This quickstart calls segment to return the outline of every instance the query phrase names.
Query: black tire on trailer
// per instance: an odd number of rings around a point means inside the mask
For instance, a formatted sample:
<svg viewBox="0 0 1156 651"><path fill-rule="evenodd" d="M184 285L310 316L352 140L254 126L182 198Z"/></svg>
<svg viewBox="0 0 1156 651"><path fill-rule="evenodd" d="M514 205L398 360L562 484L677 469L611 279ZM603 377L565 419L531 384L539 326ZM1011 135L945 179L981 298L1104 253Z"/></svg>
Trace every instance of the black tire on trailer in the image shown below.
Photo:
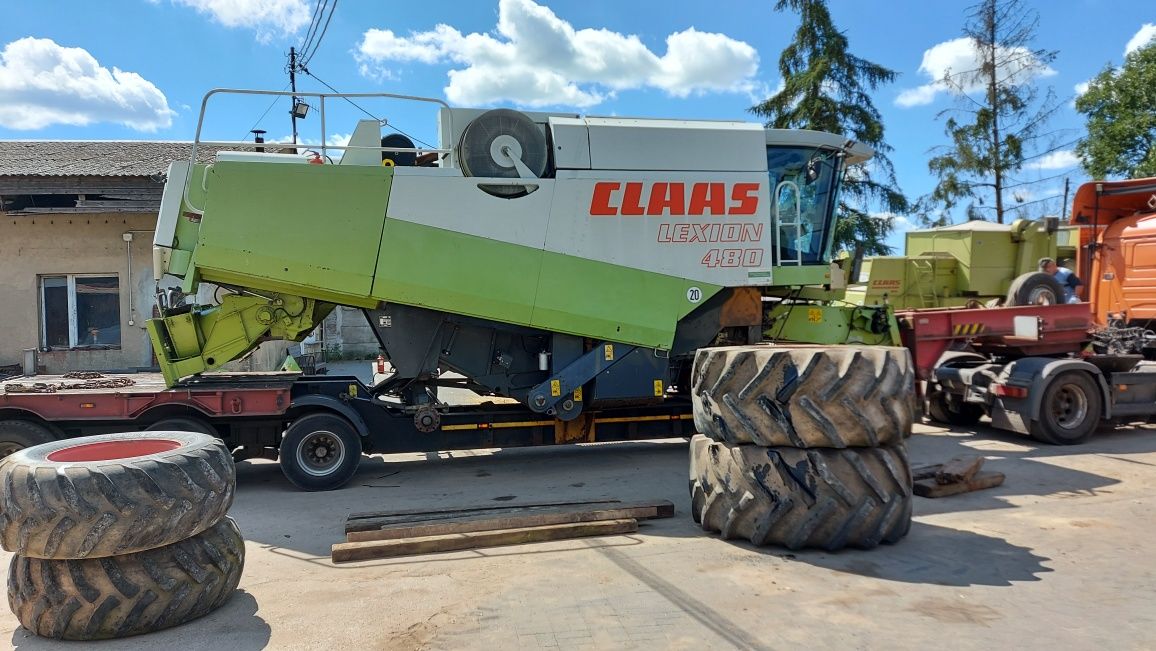
<svg viewBox="0 0 1156 651"><path fill-rule="evenodd" d="M0 547L23 556L51 559L95 558L131 553L170 544L206 530L224 517L234 497L235 471L230 453L217 438L188 432L136 432L76 438L48 443L13 453L0 466Z"/></svg>
<svg viewBox="0 0 1156 651"><path fill-rule="evenodd" d="M917 407L914 395L914 371L909 352L905 348L876 346L809 347L805 346L762 346L757 345L700 349L696 355L693 379L692 400L697 431L715 440L728 443L807 448L868 447L895 443L910 435Z"/></svg>
<svg viewBox="0 0 1156 651"><path fill-rule="evenodd" d="M943 392L937 391L927 397L927 412L930 419L937 422L958 426L969 427L977 424L985 412L981 406L971 403L961 402L954 408Z"/></svg>
<svg viewBox="0 0 1156 651"><path fill-rule="evenodd" d="M175 417L173 418L166 418L146 426L145 431L175 431L194 432L216 437L220 437L214 425L202 419L194 417Z"/></svg>
<svg viewBox="0 0 1156 651"><path fill-rule="evenodd" d="M1052 275L1045 272L1030 272L1015 278L1009 287L1006 304L1010 306L1049 305L1059 304L1063 302L1063 289L1058 280Z"/></svg>
<svg viewBox="0 0 1156 651"><path fill-rule="evenodd" d="M2 420L0 424L0 460L22 449L50 442L56 439L50 429L38 423L24 420Z"/></svg>
<svg viewBox="0 0 1156 651"><path fill-rule="evenodd" d="M361 440L355 428L345 419L335 414L325 413L314 413L295 419L286 430L280 446L280 466L287 479L298 488L309 491L319 491L336 489L348 482L355 474L359 464L362 451Z"/></svg>
<svg viewBox="0 0 1156 651"><path fill-rule="evenodd" d="M150 550L115 557L68 560L53 560L14 556L9 569L8 594L10 608L24 628L42 637L71 640L97 640L138 635L182 624L216 610L234 594L242 573L244 561L244 541L234 521L226 517L209 529L185 540Z"/></svg>
<svg viewBox="0 0 1156 651"><path fill-rule="evenodd" d="M756 545L778 544L790 549L817 548L833 551L848 547L870 549L881 543L894 543L907 534L911 524L912 495L910 467L903 444L870 448L810 449L725 444L713 441L696 449L697 489L703 494L699 517L703 530L720 532L725 539L745 539Z"/></svg>
<svg viewBox="0 0 1156 651"><path fill-rule="evenodd" d="M1040 406L1039 419L1031 422L1030 433L1035 440L1055 445L1075 445L1084 443L1099 427L1103 409L1103 400L1100 388L1089 374L1083 371L1067 371L1057 375L1045 388Z"/></svg>

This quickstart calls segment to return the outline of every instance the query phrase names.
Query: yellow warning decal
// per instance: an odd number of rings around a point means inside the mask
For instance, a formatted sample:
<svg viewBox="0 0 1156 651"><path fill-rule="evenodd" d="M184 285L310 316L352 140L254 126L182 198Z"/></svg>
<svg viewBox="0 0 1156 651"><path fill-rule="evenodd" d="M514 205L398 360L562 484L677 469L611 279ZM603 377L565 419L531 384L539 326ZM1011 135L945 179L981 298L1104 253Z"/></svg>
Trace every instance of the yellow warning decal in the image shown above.
<svg viewBox="0 0 1156 651"><path fill-rule="evenodd" d="M660 379L655 379L654 382L654 395L657 397L662 397L664 393L664 382Z"/></svg>
<svg viewBox="0 0 1156 651"><path fill-rule="evenodd" d="M554 379L556 380L551 380L550 388L551 396L554 397L558 397L561 395L560 380Z"/></svg>
<svg viewBox="0 0 1156 651"><path fill-rule="evenodd" d="M614 361L614 346L611 344L605 344L604 347L604 357L606 361Z"/></svg>
<svg viewBox="0 0 1156 651"><path fill-rule="evenodd" d="M355 384L348 384L348 394L351 398L353 397L357 397L358 393L358 386Z"/></svg>
<svg viewBox="0 0 1156 651"><path fill-rule="evenodd" d="M821 309L813 308L809 308L807 312L807 318L809 322L814 323L818 323L822 322L823 318L823 314Z"/></svg>
<svg viewBox="0 0 1156 651"><path fill-rule="evenodd" d="M985 330L985 325L982 323L968 323L966 324L955 324L953 327L953 335L958 336L973 335L977 335L981 333Z"/></svg>
<svg viewBox="0 0 1156 651"><path fill-rule="evenodd" d="M582 387L579 387L573 391L573 398L575 402L583 402L583 394Z"/></svg>

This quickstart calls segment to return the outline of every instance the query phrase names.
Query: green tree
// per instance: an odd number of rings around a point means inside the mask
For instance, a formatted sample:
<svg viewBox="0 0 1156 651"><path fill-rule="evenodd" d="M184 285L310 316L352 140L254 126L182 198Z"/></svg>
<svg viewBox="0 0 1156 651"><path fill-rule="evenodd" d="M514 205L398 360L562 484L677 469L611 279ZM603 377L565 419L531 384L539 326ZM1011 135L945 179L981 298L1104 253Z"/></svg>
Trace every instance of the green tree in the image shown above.
<svg viewBox="0 0 1156 651"><path fill-rule="evenodd" d="M1038 26L1038 13L1023 6L1021 0L984 0L970 9L963 32L973 45L976 64L964 70L947 70L941 82L957 95L959 107L940 112L939 118L946 116L945 131L952 144L935 149L927 166L939 181L929 198L932 205L943 207L939 222L961 201L968 201L966 210L969 219L995 218L1000 224L1014 205L1007 204L1004 194L1012 186L1023 185L1011 178L1047 134L1043 129L1059 106L1050 90L1042 98L1033 81L1049 70L1048 65L1056 57L1054 51L1030 48Z"/></svg>
<svg viewBox="0 0 1156 651"><path fill-rule="evenodd" d="M1123 67L1118 70L1109 66L1090 82L1087 92L1076 100L1076 109L1087 117L1087 136L1079 142L1076 149L1085 169L1095 179L1105 179L1108 175L1129 178L1156 176L1156 41L1127 55Z"/></svg>
<svg viewBox="0 0 1156 651"><path fill-rule="evenodd" d="M869 93L897 78L897 72L850 54L847 37L835 27L825 0L777 0L775 11L794 11L800 15L800 23L793 40L781 54L778 67L783 79L783 89L749 110L765 119L768 128L809 129L847 135L874 148L876 154L872 161L850 167L843 181L834 236L835 249L852 252L856 267L863 255L883 255L891 252L885 241L892 228L894 216L909 211L908 201L898 187L893 166L887 155L893 149L885 142L882 118ZM877 208L881 215L870 214L870 208Z"/></svg>

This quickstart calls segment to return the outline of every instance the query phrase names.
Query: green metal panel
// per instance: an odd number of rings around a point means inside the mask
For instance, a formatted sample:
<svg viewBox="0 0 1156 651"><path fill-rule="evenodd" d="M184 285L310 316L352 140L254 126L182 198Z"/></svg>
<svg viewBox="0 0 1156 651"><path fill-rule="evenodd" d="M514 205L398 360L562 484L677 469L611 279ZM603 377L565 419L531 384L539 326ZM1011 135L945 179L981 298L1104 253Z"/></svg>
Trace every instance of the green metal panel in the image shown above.
<svg viewBox="0 0 1156 651"><path fill-rule="evenodd" d="M387 167L276 164L245 162L218 162L208 174L208 192L193 262L202 280L284 292L357 305L364 304L371 291L393 171Z"/></svg>
<svg viewBox="0 0 1156 651"><path fill-rule="evenodd" d="M829 265L823 264L821 265L795 265L774 267L770 281L767 285L782 286L825 285L831 282Z"/></svg>

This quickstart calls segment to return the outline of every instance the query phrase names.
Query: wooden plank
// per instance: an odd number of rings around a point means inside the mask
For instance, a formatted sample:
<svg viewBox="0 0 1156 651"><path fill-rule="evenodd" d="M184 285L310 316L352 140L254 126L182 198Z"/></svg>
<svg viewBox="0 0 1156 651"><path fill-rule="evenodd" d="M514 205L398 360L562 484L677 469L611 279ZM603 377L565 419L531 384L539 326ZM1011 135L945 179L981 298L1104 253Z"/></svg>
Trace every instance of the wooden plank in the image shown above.
<svg viewBox="0 0 1156 651"><path fill-rule="evenodd" d="M566 524L411 538L393 540L339 543L332 546L331 557L333 563L342 563L423 554L567 539L582 537L623 534L637 532L637 521L632 519L615 520Z"/></svg>
<svg viewBox="0 0 1156 651"><path fill-rule="evenodd" d="M971 455L962 457L954 458L944 464L936 474L935 479L938 484L946 484L969 481L981 470L985 460L983 456Z"/></svg>
<svg viewBox="0 0 1156 651"><path fill-rule="evenodd" d="M930 479L934 478L941 468L943 464L927 464L919 466L913 466L911 470L913 480L917 481L925 479Z"/></svg>
<svg viewBox="0 0 1156 651"><path fill-rule="evenodd" d="M461 507L450 507L439 509L415 509L373 512L361 512L348 514L347 519L384 518L396 516L449 513L457 513L471 511L492 511L518 509L531 507L560 506L591 504L620 503L620 500L612 499L598 499L594 500L581 500L536 502L512 504L489 504Z"/></svg>
<svg viewBox="0 0 1156 651"><path fill-rule="evenodd" d="M658 509L652 506L581 511L487 516L465 520L457 519L439 523L405 523L368 531L352 531L347 533L347 542L360 542L376 540L393 540L405 538L454 534L520 528L610 520L631 519L650 519L658 517Z"/></svg>
<svg viewBox="0 0 1156 651"><path fill-rule="evenodd" d="M477 521L502 517L506 517L607 510L612 509L634 509L655 508L656 514L652 517L672 517L674 513L674 504L666 499L656 501L625 503L615 501L551 506L527 506L492 508L481 510L436 512L378 518L362 518L346 521L345 533L381 530L387 528L425 524L431 525L440 523Z"/></svg>
<svg viewBox="0 0 1156 651"><path fill-rule="evenodd" d="M1005 474L997 472L985 471L979 473L967 481L948 484L940 484L930 480L916 481L913 486L914 493L919 496L929 498L937 498L980 490L1001 485L1004 481Z"/></svg>

